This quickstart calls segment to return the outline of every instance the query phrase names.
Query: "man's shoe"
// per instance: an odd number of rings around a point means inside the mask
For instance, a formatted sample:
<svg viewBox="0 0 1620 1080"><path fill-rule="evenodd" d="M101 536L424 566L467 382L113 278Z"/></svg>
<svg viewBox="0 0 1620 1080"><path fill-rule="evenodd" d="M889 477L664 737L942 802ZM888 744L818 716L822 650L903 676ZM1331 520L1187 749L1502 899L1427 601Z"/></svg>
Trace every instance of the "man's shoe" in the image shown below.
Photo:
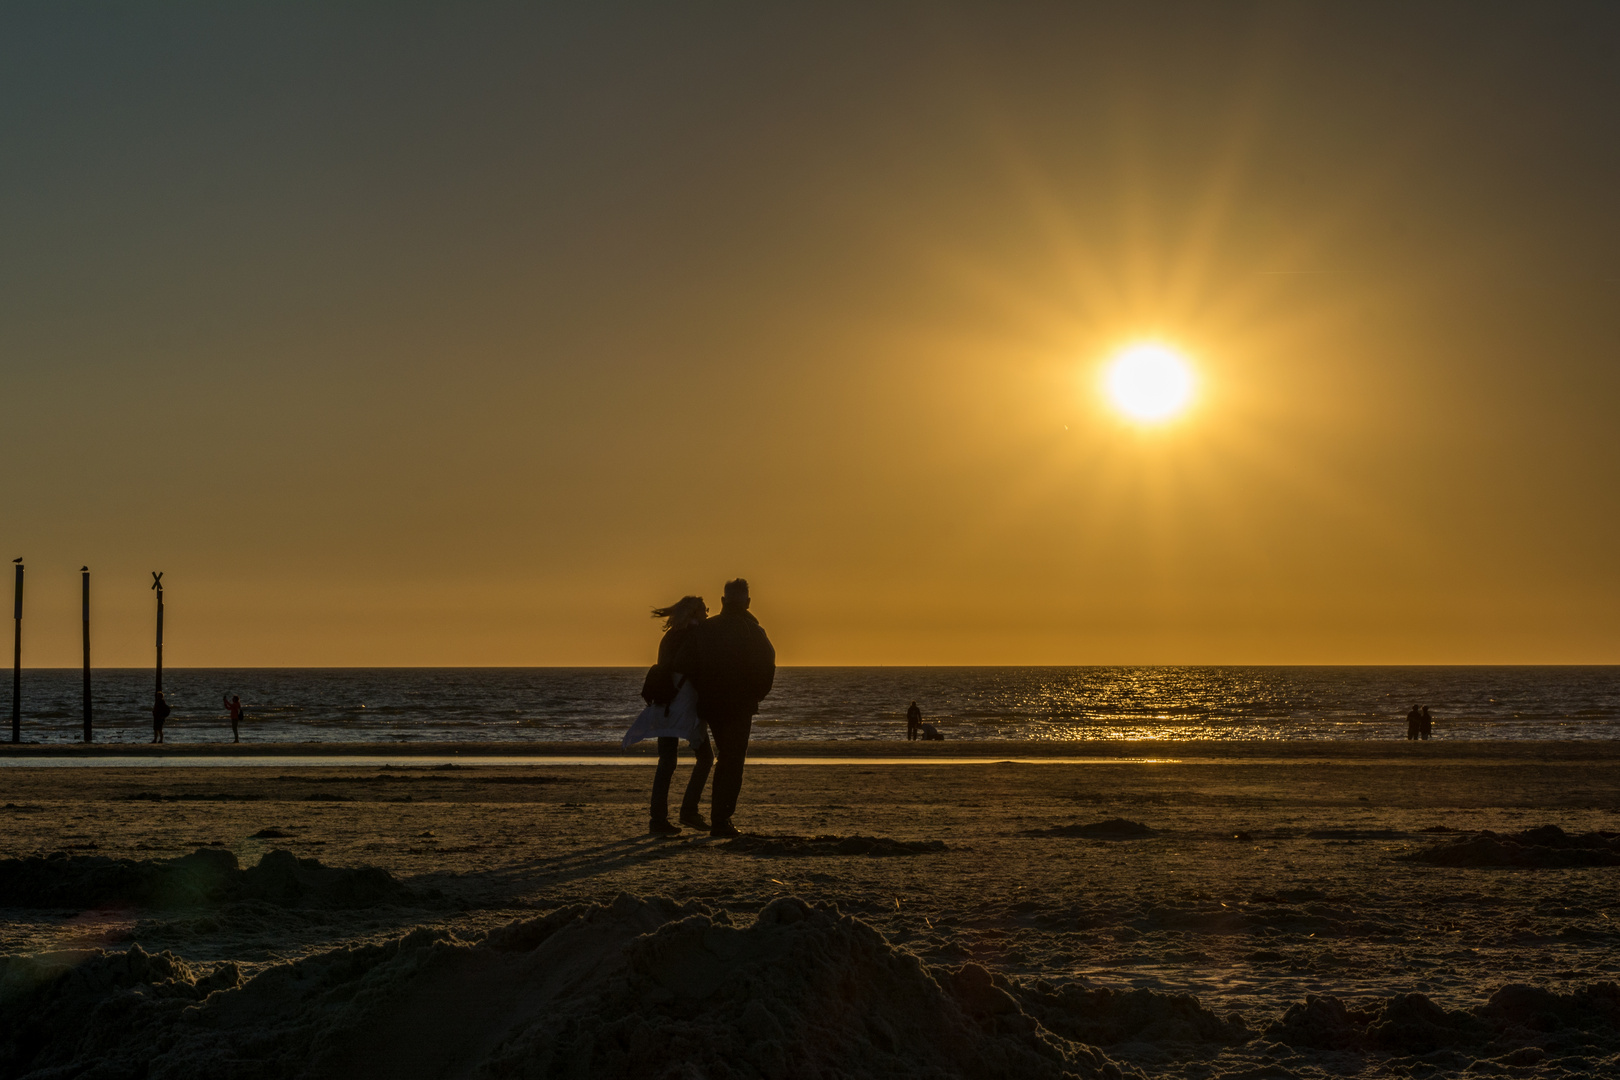
<svg viewBox="0 0 1620 1080"><path fill-rule="evenodd" d="M666 819L652 819L648 831L650 835L663 836L671 836L680 834L681 829Z"/></svg>
<svg viewBox="0 0 1620 1080"><path fill-rule="evenodd" d="M707 831L710 827L710 823L696 810L682 812L679 816L680 823L693 828Z"/></svg>
<svg viewBox="0 0 1620 1080"><path fill-rule="evenodd" d="M736 838L742 835L729 821L722 822L716 821L710 829L710 836L716 838Z"/></svg>

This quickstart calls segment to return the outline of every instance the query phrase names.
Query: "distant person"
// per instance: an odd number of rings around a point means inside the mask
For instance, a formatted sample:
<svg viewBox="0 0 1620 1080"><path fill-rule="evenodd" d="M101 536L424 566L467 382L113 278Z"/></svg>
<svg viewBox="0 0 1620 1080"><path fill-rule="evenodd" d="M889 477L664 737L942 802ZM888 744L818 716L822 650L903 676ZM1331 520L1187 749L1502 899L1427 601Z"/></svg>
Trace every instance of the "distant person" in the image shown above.
<svg viewBox="0 0 1620 1080"><path fill-rule="evenodd" d="M1418 740L1420 732L1422 715L1419 706L1414 704L1409 712L1407 717L1408 723L1407 740Z"/></svg>
<svg viewBox="0 0 1620 1080"><path fill-rule="evenodd" d="M240 743L240 727L243 717L243 710L239 696L229 695L224 695L224 704L228 711L233 735L233 743Z"/></svg>
<svg viewBox="0 0 1620 1080"><path fill-rule="evenodd" d="M676 655L693 631L705 621L708 610L702 597L686 596L675 604L652 610L653 617L664 619L665 632L659 644L658 659L644 683L642 695L648 704L622 740L625 748L648 737L657 737L659 756L652 791L649 831L651 835L676 835L682 830L668 819L668 793L677 762L679 742L685 737L694 751L695 763L685 792L679 817L680 823L706 831L710 826L699 811L699 804L714 758L708 735L697 709L697 691L689 678L674 666Z"/></svg>
<svg viewBox="0 0 1620 1080"><path fill-rule="evenodd" d="M164 742L164 727L166 719L171 715L172 711L160 690L156 693L154 703L151 710L153 719L153 737L152 742L155 744Z"/></svg>
<svg viewBox="0 0 1620 1080"><path fill-rule="evenodd" d="M774 683L775 651L762 627L748 609L751 602L747 580L739 578L725 584L721 612L698 625L682 644L673 666L690 677L697 690L697 711L712 734L718 758L711 800L711 837L739 837L732 820L739 796L753 717Z"/></svg>
<svg viewBox="0 0 1620 1080"><path fill-rule="evenodd" d="M1420 716L1419 735L1422 740L1428 740L1432 733L1432 717L1431 717L1429 708L1426 704L1421 710Z"/></svg>
<svg viewBox="0 0 1620 1080"><path fill-rule="evenodd" d="M922 722L922 714L918 705L914 700L906 712L907 728L907 738L909 742L918 738Z"/></svg>
<svg viewBox="0 0 1620 1080"><path fill-rule="evenodd" d="M921 724L921 738L925 741L944 741L945 737L937 728L934 724L930 723Z"/></svg>

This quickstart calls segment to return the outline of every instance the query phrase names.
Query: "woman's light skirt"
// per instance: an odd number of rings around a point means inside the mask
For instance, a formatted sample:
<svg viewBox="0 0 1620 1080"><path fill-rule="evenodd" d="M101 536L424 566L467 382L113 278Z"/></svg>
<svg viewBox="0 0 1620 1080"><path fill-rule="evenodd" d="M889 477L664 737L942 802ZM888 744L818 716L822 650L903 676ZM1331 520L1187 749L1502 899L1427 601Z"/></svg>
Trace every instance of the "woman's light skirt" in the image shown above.
<svg viewBox="0 0 1620 1080"><path fill-rule="evenodd" d="M663 737L679 737L695 744L706 738L703 724L696 711L697 694L690 681L677 675L677 694L669 705L649 705L637 716L624 737L622 745L626 749L644 739Z"/></svg>

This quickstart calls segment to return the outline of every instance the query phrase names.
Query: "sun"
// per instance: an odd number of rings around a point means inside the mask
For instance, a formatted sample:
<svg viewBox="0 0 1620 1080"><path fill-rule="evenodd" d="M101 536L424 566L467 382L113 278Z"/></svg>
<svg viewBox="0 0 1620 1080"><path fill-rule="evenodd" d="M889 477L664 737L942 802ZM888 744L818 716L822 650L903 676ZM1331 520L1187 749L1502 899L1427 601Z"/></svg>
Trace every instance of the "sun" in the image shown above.
<svg viewBox="0 0 1620 1080"><path fill-rule="evenodd" d="M1130 344L1115 353L1105 368L1103 387L1108 399L1117 410L1133 421L1150 424L1168 421L1182 414L1192 403L1196 381L1191 366L1180 352L1164 344L1152 342Z"/></svg>

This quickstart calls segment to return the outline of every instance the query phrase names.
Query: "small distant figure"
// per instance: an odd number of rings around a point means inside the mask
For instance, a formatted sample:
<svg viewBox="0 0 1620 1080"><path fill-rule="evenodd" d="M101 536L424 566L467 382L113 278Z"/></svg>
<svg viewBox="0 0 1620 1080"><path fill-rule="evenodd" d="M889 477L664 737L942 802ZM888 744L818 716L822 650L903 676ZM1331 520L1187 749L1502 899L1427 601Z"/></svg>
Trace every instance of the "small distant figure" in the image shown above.
<svg viewBox="0 0 1620 1080"><path fill-rule="evenodd" d="M907 726L907 741L913 741L917 739L922 725L922 714L917 702L913 701L908 709L906 714Z"/></svg>
<svg viewBox="0 0 1620 1080"><path fill-rule="evenodd" d="M238 695L224 695L224 704L228 711L233 734L233 743L240 743L240 727L243 717L243 709Z"/></svg>
<svg viewBox="0 0 1620 1080"><path fill-rule="evenodd" d="M153 737L152 742L155 744L164 742L164 727L166 719L171 715L172 709L166 701L162 692L157 692L152 708L153 726Z"/></svg>
<svg viewBox="0 0 1620 1080"><path fill-rule="evenodd" d="M1414 703L1407 716L1408 726L1406 738L1414 741L1419 738L1422 716L1419 706Z"/></svg>
<svg viewBox="0 0 1620 1080"><path fill-rule="evenodd" d="M1428 740L1432 732L1432 716L1431 718L1429 707L1426 705L1421 708L1419 730L1419 737L1423 740Z"/></svg>
<svg viewBox="0 0 1620 1080"><path fill-rule="evenodd" d="M937 728L933 723L923 723L921 726L921 739L924 741L944 741L945 737Z"/></svg>

